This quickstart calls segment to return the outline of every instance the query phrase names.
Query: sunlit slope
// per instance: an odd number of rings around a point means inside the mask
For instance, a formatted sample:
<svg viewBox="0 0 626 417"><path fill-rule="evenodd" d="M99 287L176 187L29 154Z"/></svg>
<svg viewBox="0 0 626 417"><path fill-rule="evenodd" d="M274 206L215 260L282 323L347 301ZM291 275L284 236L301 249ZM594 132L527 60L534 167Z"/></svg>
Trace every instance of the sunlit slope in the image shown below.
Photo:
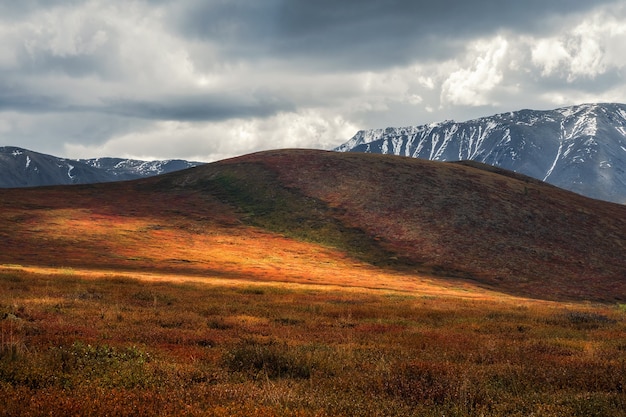
<svg viewBox="0 0 626 417"><path fill-rule="evenodd" d="M362 286L384 287L391 274L403 282L434 274L442 278L458 278L517 295L552 298L611 300L626 300L626 207L589 199L504 171L493 172L480 166L434 162L391 156L300 150L280 150L249 155L149 179L123 183L13 190L0 190L0 238L3 244L0 263L156 271L220 277L311 282L357 283Z"/></svg>
<svg viewBox="0 0 626 417"><path fill-rule="evenodd" d="M447 276L465 277L509 291L545 297L623 298L626 293L626 207L581 197L530 178L477 164L444 163L381 155L341 154L319 151L292 150L260 153L234 159L161 179L163 184L210 189L218 181L229 182L239 197L253 192L256 199L226 197L247 213L249 222L259 222L269 216L271 221L263 227L285 227L291 234L314 229L299 219L280 216L289 204L272 194L272 190L288 191L292 196L300 196L298 207L305 207L312 201L323 206L333 222L339 221L342 227L359 229L377 249L374 259L380 263L388 261L387 254L392 254L392 262L414 265L423 271L431 271ZM262 193L258 193L261 172L275 184ZM257 212L245 208L250 201L264 209ZM318 209L311 207L311 212L318 213Z"/></svg>

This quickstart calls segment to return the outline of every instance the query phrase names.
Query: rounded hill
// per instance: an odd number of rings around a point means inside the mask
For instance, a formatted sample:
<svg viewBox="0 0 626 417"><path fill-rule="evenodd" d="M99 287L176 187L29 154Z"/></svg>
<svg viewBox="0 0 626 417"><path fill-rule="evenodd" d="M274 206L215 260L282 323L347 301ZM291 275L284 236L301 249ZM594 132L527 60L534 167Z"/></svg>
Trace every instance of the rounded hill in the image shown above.
<svg viewBox="0 0 626 417"><path fill-rule="evenodd" d="M151 183L163 188L193 189L214 197L236 209L244 222L298 238L339 247L374 264L428 271L439 275L467 278L507 291L550 298L575 298L587 295L593 298L626 299L626 206L589 199L527 177L500 169L489 169L476 163L466 164L438 162L386 155L326 152L313 150L281 150L257 153L227 160L153 179Z"/></svg>

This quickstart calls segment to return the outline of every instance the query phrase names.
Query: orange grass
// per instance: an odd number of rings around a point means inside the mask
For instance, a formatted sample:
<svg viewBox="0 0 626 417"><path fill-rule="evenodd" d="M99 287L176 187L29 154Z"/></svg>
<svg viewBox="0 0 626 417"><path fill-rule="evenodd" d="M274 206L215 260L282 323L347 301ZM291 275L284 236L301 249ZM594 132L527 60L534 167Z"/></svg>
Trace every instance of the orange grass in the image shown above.
<svg viewBox="0 0 626 417"><path fill-rule="evenodd" d="M407 289L397 290L296 283L285 283L133 272L8 267L0 269L0 416L88 415L291 416L472 416L529 415L552 416L625 416L626 352L626 313L618 307L534 301L472 291L484 297L461 297L462 291L440 288L438 294Z"/></svg>
<svg viewBox="0 0 626 417"><path fill-rule="evenodd" d="M46 200L48 207L31 210L9 207L0 212L0 219L6 224L20 215L20 221L12 223L14 230L11 234L14 241L9 250L0 254L0 263L25 265L31 268L53 266L82 270L81 274L89 275L89 270L128 271L137 271L183 277L195 276L209 278L262 281L272 281L404 290L436 294L449 291L468 297L485 297L486 291L475 292L475 285L461 280L439 279L408 269L401 271L384 270L354 259L342 251L312 243L299 241L251 226L233 225L234 220L221 224L214 219L197 219L184 214L173 214L165 218L150 211L151 207L164 207L166 202L150 204L150 198L139 196L141 204L133 205L135 211L132 216L105 205L98 205L97 201L78 208L55 207L55 201ZM228 210L224 209L220 214L226 218Z"/></svg>

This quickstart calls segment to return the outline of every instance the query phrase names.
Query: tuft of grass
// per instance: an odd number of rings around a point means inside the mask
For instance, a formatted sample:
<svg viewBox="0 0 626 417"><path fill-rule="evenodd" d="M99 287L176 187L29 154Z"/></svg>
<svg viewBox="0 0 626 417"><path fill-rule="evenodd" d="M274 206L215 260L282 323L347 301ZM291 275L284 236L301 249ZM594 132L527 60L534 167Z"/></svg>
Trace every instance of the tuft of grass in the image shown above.
<svg viewBox="0 0 626 417"><path fill-rule="evenodd" d="M19 320L16 316L9 314L2 319L3 321L9 321L8 325L3 324L0 329L0 359L12 361L16 360L23 356L27 351L27 349L23 337L18 332L14 323L15 320Z"/></svg>
<svg viewBox="0 0 626 417"><path fill-rule="evenodd" d="M552 323L557 323L562 322L580 329L585 329L589 330L611 325L616 323L616 320L607 316L607 315L591 311L568 311L552 320Z"/></svg>
<svg viewBox="0 0 626 417"><path fill-rule="evenodd" d="M228 369L234 372L243 372L255 378L263 377L272 378L284 378L307 379L311 377L313 368L313 364L304 357L298 354L298 349L290 347L289 345L273 340L266 342L261 342L251 339L244 339L224 356L224 362Z"/></svg>

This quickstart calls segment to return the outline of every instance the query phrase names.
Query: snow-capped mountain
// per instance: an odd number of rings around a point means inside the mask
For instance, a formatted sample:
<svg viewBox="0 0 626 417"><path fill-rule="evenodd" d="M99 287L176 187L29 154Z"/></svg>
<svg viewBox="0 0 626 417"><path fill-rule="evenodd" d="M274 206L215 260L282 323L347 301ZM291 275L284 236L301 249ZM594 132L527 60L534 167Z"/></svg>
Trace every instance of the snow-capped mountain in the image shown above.
<svg viewBox="0 0 626 417"><path fill-rule="evenodd" d="M196 166L202 163L179 160L151 161L144 161L116 158L67 159L39 153L21 148L8 146L0 148L0 188L28 187L37 186L95 183L128 180L162 174Z"/></svg>
<svg viewBox="0 0 626 417"><path fill-rule="evenodd" d="M103 158L81 159L78 161L98 169L103 170L110 174L117 180L133 179L143 177L147 177L190 168L202 164L199 162L192 162L178 159L170 160L145 161L139 160L105 157Z"/></svg>
<svg viewBox="0 0 626 417"><path fill-rule="evenodd" d="M359 131L352 139L334 150L342 152L362 152L392 154L443 161L473 160L520 173L545 181L553 185L593 198L620 203L626 203L626 104L586 104L547 111L523 110L481 118L460 123L449 121L413 127L379 129Z"/></svg>

